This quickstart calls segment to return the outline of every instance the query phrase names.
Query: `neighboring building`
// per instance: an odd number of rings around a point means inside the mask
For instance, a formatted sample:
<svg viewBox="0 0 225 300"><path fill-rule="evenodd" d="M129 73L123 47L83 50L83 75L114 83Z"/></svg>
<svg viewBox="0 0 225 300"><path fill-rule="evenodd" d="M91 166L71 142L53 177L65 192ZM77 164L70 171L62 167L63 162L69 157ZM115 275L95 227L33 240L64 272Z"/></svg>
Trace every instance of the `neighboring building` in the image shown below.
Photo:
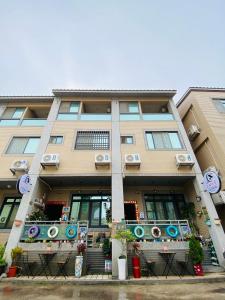
<svg viewBox="0 0 225 300"><path fill-rule="evenodd" d="M213 194L212 198L219 216L222 222L223 227L225 230L225 89L221 88L189 88L188 90L180 100L177 105L179 112L185 128L190 140L198 162L203 173L208 169L215 170L219 175L221 179L221 192L217 194Z"/></svg>
<svg viewBox="0 0 225 300"><path fill-rule="evenodd" d="M194 203L196 213L205 208L205 217L200 215L194 221L200 233L205 237L212 236L220 264L224 263L222 252L225 241L223 228L213 222L218 216L208 193L201 190L202 175L173 100L176 90L53 90L53 97L0 97L0 150L1 154L0 183L0 238L3 243L8 240L7 253L18 243L24 232L24 225L34 206L36 199L45 201L45 211L51 221L61 219L63 205L70 207L69 219L75 222L85 220L89 221L88 242L90 247L96 245L96 240L100 233L110 234L106 218L106 211L111 205L113 222L126 220L128 225L145 224L145 234L142 238L148 241L153 241L150 226L159 224L163 220L161 241L169 240L164 229L169 224L174 224L179 230L178 241L184 241L187 222L181 224L180 220L186 219L188 203ZM15 171L20 163L14 163L21 160L32 181L31 191L21 198L16 189L17 175ZM119 242L113 239L113 276L117 274L116 260L121 251ZM204 220L209 217L212 226L207 227ZM46 166L50 160L53 166Z"/></svg>

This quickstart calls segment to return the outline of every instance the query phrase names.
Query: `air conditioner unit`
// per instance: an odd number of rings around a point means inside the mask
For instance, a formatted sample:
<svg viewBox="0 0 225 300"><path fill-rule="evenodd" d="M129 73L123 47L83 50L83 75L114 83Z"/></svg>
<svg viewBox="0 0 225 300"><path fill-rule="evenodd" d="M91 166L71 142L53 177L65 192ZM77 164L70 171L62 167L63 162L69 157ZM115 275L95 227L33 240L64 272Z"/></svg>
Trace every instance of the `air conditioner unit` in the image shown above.
<svg viewBox="0 0 225 300"><path fill-rule="evenodd" d="M12 164L10 168L10 170L14 175L17 171L22 172L27 172L29 168L29 162L26 160L15 160Z"/></svg>
<svg viewBox="0 0 225 300"><path fill-rule="evenodd" d="M214 204L217 205L225 204L225 191L220 191L220 192L215 194L211 194L212 199Z"/></svg>
<svg viewBox="0 0 225 300"><path fill-rule="evenodd" d="M181 166L193 166L194 164L194 162L190 154L176 154L176 164L178 168Z"/></svg>
<svg viewBox="0 0 225 300"><path fill-rule="evenodd" d="M96 154L95 157L95 166L99 166L110 165L111 161L110 154L106 153L99 153L101 154Z"/></svg>
<svg viewBox="0 0 225 300"><path fill-rule="evenodd" d="M199 128L195 125L191 125L188 130L188 135L191 140L194 140L196 136L198 136L200 133Z"/></svg>
<svg viewBox="0 0 225 300"><path fill-rule="evenodd" d="M59 163L59 154L45 154L42 156L41 163L42 167L44 168L46 166L56 166L58 169Z"/></svg>
<svg viewBox="0 0 225 300"><path fill-rule="evenodd" d="M141 161L140 156L137 152L137 154L125 154L125 165L128 166L136 166L140 167Z"/></svg>

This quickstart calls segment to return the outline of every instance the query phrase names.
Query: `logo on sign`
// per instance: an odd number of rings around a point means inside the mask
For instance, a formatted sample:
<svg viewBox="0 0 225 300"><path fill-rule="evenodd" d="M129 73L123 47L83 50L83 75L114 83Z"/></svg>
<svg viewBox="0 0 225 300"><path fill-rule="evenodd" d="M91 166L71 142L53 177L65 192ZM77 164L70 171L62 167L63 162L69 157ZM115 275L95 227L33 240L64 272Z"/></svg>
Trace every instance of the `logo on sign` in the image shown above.
<svg viewBox="0 0 225 300"><path fill-rule="evenodd" d="M209 193L214 194L219 192L221 188L221 182L219 177L215 172L211 171L204 173L203 183L204 187Z"/></svg>
<svg viewBox="0 0 225 300"><path fill-rule="evenodd" d="M17 190L18 190L20 194L25 194L29 192L32 184L31 185L31 180L29 175L25 174L26 175L22 175L18 180L17 183L16 187L17 185Z"/></svg>

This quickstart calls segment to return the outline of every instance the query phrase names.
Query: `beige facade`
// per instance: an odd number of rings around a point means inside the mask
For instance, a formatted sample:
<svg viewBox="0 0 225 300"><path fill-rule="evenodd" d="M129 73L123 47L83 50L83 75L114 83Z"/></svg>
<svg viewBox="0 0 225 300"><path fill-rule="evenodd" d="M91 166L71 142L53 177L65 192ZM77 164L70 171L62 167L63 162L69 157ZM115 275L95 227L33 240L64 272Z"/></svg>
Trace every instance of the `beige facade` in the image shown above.
<svg viewBox="0 0 225 300"><path fill-rule="evenodd" d="M190 88L180 100L177 106L185 128L188 134L191 126L194 125L198 128L199 132L195 137L189 136L194 151L202 172L204 172L210 168L217 171L221 179L221 185L222 197L220 193L212 196L214 202L218 213L223 225L225 229L225 191L225 166L225 103L225 89L201 88Z"/></svg>
<svg viewBox="0 0 225 300"><path fill-rule="evenodd" d="M1 154L0 185L0 223L0 238L2 243L8 239L7 252L18 243L27 219L34 209L33 202L37 199L42 199L45 204L45 209L51 221L60 219L63 205L71 208L70 218L77 221L85 215L89 222L89 231L93 236L95 246L98 234L104 232L108 237L111 230L107 227L105 211L106 201L111 202L113 221L132 221L138 225L141 217L147 222L161 220L178 221L188 217L184 213L184 207L193 202L196 214L205 206L213 226L209 229L205 222L205 216L197 214L194 221L198 233L208 239L215 231L214 242L220 263L224 264L221 249L224 237L221 232L221 226L214 226L214 219L218 218L215 208L211 207L208 194L201 190L202 175L173 101L174 91L105 91L53 90L53 97L0 97L1 112L0 127L0 150ZM16 190L16 183L20 173L13 174L10 170L13 160L27 160L29 164L28 172L33 184L30 192L22 197ZM41 163L43 155L57 154L59 158L59 165L47 166ZM177 154L190 155L192 163L187 162L187 166L178 166L176 159ZM115 263L120 251L117 242L113 238L113 275L117 274ZM95 158L97 154L110 155L109 165L96 164ZM7 222L12 214L23 223L20 227L13 225L12 230ZM6 210L7 201L14 201L10 211ZM138 163L131 164L128 159L136 159L134 155L138 155ZM37 137L40 137L39 144L35 145ZM96 196L95 205L90 199ZM201 204L196 200L202 198ZM82 209L85 202L86 210ZM21 114L20 107L24 108Z"/></svg>

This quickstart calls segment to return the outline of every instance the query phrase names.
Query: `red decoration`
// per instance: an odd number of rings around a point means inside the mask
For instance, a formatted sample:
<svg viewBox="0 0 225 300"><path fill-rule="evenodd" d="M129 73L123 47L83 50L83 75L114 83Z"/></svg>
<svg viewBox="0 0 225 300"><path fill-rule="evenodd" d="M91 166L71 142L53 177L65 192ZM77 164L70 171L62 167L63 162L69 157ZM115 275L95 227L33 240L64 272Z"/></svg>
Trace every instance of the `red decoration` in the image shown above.
<svg viewBox="0 0 225 300"><path fill-rule="evenodd" d="M132 257L132 258L133 274L134 278L141 278L140 265L140 258L137 256L136 256Z"/></svg>
<svg viewBox="0 0 225 300"><path fill-rule="evenodd" d="M9 269L7 273L7 277L16 277L17 269L17 267L16 266L12 266L10 267L9 268Z"/></svg>
<svg viewBox="0 0 225 300"><path fill-rule="evenodd" d="M198 276L203 276L204 275L202 265L200 264L195 264L194 267L195 275Z"/></svg>

